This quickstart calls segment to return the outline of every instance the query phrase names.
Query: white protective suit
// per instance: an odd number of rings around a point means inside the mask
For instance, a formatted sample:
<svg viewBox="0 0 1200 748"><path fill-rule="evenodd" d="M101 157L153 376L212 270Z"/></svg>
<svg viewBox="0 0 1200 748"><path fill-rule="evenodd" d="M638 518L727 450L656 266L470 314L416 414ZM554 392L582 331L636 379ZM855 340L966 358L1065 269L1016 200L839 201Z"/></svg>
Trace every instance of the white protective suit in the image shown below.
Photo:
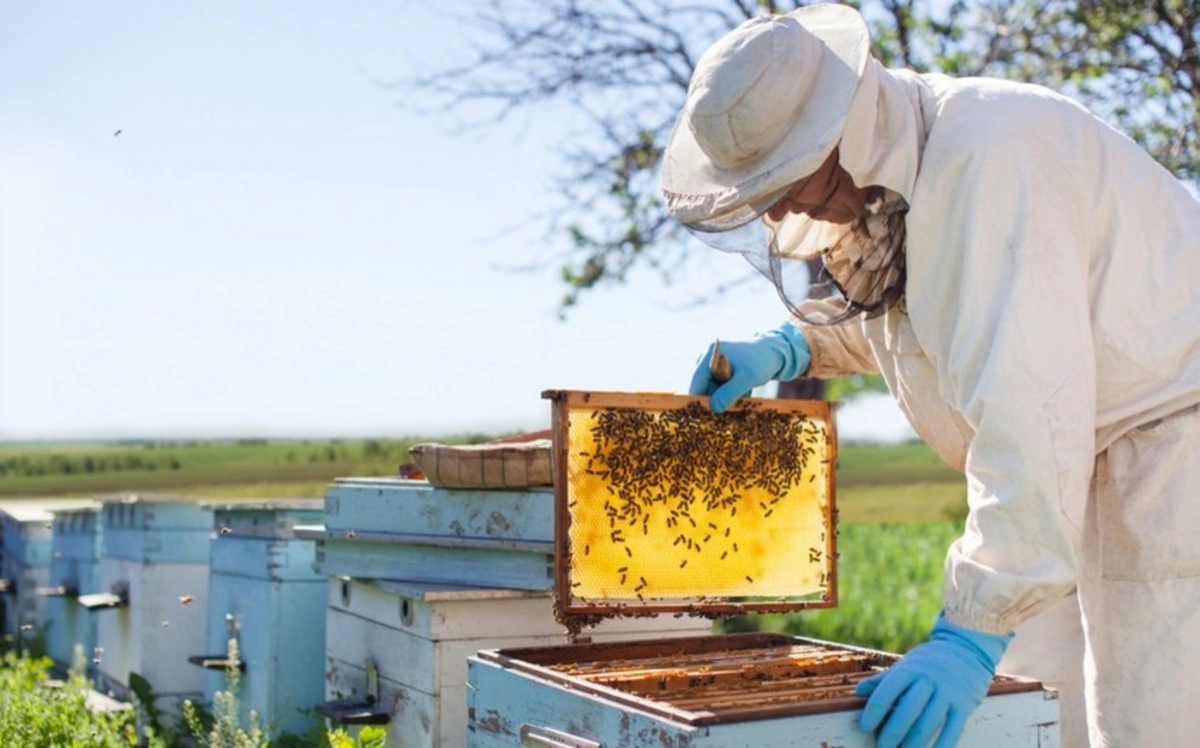
<svg viewBox="0 0 1200 748"><path fill-rule="evenodd" d="M990 633L1018 632L1001 669L1032 675L1062 690L1064 746L1182 746L1200 744L1200 541L1200 390L1200 203L1138 146L1069 100L1042 88L1009 82L886 71L872 59L856 98L840 148L840 161L859 185L882 184L908 199L905 302L874 319L802 328L813 353L808 377L879 371L918 434L949 463L967 474L969 512L965 532L947 553L945 616L955 624ZM820 310L822 301L802 303L805 314ZM1086 694L1087 728L1080 723Z"/></svg>

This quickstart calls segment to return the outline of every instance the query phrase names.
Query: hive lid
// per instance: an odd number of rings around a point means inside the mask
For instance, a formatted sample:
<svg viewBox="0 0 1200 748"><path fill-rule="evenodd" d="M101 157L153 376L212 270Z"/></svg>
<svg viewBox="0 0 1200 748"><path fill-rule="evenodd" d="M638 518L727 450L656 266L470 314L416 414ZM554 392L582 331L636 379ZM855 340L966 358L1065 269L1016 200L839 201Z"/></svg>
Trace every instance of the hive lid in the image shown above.
<svg viewBox="0 0 1200 748"><path fill-rule="evenodd" d="M555 612L566 625L611 616L680 612L716 616L836 606L835 489L836 438L830 402L744 398L725 414L712 414L706 398L665 394L567 391L546 391L542 396L552 401L555 485Z"/></svg>

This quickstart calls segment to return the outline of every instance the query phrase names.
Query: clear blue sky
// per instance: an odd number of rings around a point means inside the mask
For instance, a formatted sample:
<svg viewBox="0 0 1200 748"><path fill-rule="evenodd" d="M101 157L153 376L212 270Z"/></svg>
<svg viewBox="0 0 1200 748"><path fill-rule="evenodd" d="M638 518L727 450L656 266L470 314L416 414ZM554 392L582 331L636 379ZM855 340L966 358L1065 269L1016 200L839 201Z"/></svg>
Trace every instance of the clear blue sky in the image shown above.
<svg viewBox="0 0 1200 748"><path fill-rule="evenodd" d="M463 31L414 2L214 2L183 4L134 0L118 3L0 3L0 439L150 437L423 435L543 428L550 418L540 391L551 388L656 391L685 390L695 358L714 337L737 339L778 324L784 311L764 280L712 305L687 307L695 292L745 274L747 265L698 250L695 264L669 288L648 273L619 288L590 294L564 324L555 315L561 289L553 266L523 274L510 270L547 256L540 229L518 227L554 202L548 191L564 123L549 115L527 115L486 131L454 136L446 117L413 113L382 83L465 55ZM846 407L840 428L845 437L903 438L911 433L894 407L876 400Z"/></svg>

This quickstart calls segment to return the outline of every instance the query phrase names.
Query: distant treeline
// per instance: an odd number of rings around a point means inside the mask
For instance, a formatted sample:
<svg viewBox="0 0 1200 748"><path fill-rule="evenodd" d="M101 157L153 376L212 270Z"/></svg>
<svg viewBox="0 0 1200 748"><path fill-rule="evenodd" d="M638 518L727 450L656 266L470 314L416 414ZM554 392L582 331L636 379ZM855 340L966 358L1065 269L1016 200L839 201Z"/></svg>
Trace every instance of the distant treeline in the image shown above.
<svg viewBox="0 0 1200 748"><path fill-rule="evenodd" d="M126 441L116 448L97 452L80 450L59 452L32 452L0 455L0 479L31 478L46 476L73 476L90 474L171 471L195 467L210 460L202 454L221 448L221 443L196 441ZM366 439L360 442L348 442L338 439L322 441L271 442L266 439L241 439L224 443L240 454L261 454L256 458L266 464L343 463L363 460L385 464L407 461L407 450L413 440Z"/></svg>
<svg viewBox="0 0 1200 748"><path fill-rule="evenodd" d="M0 478L21 476L26 477L137 471L178 470L183 466L176 457L166 454L147 456L125 452L104 455L64 455L60 454L12 456L0 461Z"/></svg>

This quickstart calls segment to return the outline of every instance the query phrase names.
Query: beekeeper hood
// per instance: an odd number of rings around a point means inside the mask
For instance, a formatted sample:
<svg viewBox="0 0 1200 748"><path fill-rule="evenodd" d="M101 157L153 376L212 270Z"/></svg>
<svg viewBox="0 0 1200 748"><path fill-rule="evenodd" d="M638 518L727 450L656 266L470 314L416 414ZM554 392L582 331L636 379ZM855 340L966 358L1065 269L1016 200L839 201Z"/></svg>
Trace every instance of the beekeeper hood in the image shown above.
<svg viewBox="0 0 1200 748"><path fill-rule="evenodd" d="M670 136L664 158L662 189L670 214L707 243L719 249L741 253L774 281L790 308L807 295L807 276L795 261L829 254L850 233L851 227L792 213L777 222L766 216L768 210L799 183L814 173L836 150L838 162L859 187L879 187L868 201L878 213L878 231L901 220L917 174L919 142L923 139L913 97L869 53L870 38L862 15L848 6L823 4L805 7L784 15L765 15L748 20L714 44L698 61L683 109ZM805 291L800 292L791 284L798 278Z"/></svg>

